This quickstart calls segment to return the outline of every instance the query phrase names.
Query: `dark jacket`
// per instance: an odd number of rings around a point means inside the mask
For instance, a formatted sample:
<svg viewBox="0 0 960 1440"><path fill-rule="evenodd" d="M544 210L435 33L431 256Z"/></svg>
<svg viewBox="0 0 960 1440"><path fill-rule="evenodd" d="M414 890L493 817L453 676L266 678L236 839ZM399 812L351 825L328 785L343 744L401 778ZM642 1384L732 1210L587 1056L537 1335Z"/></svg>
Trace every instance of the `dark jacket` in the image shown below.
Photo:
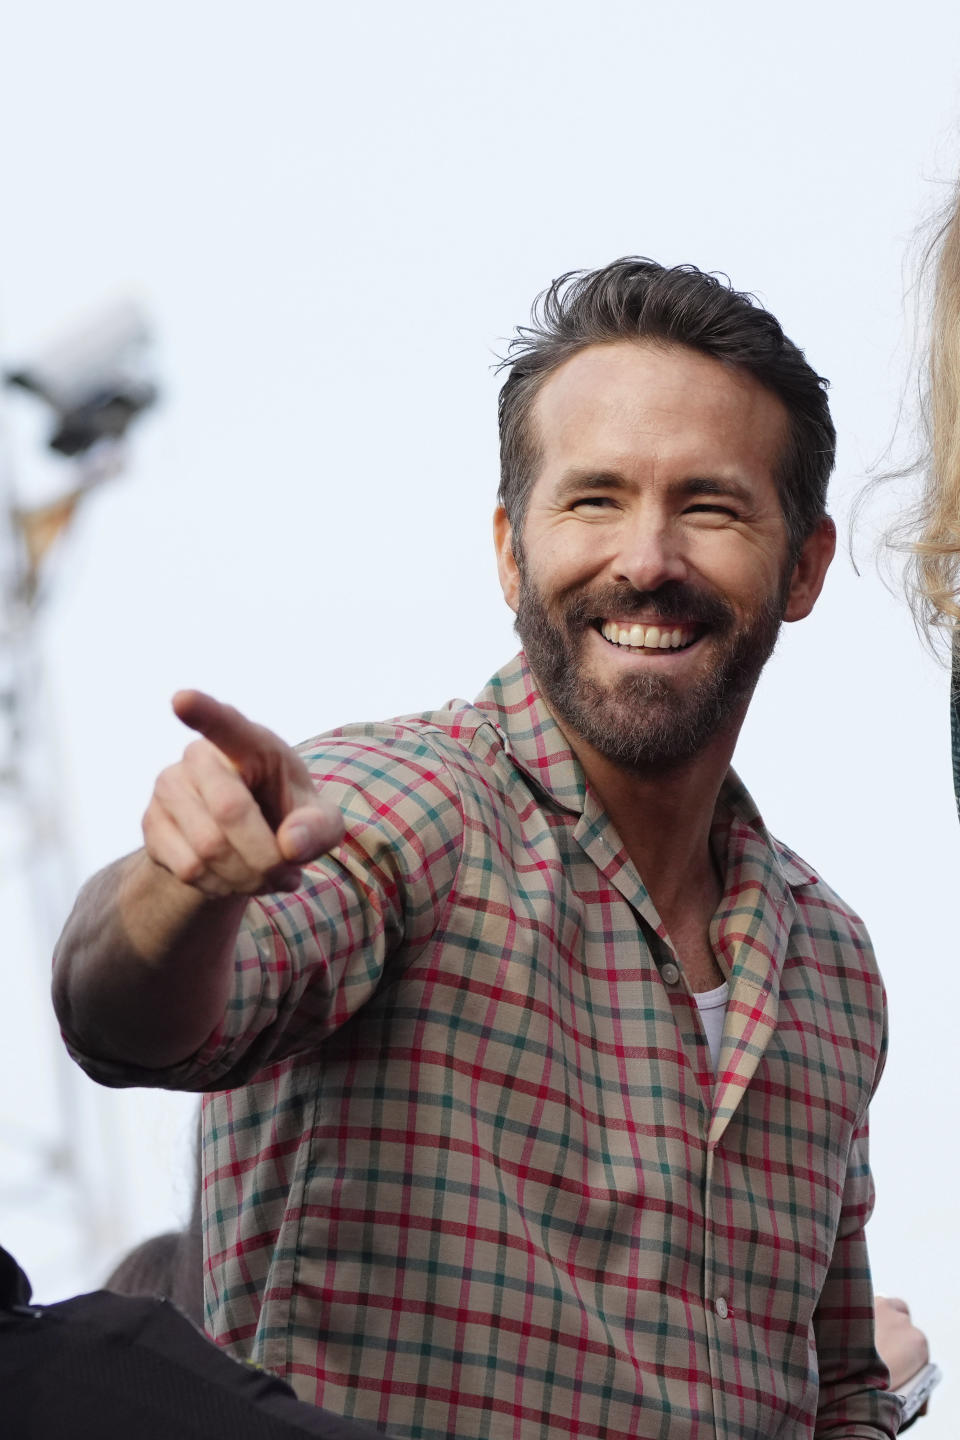
<svg viewBox="0 0 960 1440"><path fill-rule="evenodd" d="M7 1440L132 1440L217 1440L299 1440L306 1435L335 1440L379 1440L380 1431L301 1402L283 1381L236 1361L214 1345L169 1300L124 1296L101 1290L47 1306L32 1304L30 1281L12 1257L0 1247L0 1434Z"/></svg>

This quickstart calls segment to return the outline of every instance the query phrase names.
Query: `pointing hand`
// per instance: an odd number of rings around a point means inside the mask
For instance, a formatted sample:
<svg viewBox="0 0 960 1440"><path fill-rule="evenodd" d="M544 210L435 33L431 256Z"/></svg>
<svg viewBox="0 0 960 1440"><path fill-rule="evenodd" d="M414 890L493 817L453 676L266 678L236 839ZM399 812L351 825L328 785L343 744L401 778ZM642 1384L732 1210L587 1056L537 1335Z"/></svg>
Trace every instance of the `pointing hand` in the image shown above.
<svg viewBox="0 0 960 1440"><path fill-rule="evenodd" d="M142 823L146 849L151 858L181 881L210 897L249 895L296 889L301 881L301 865L328 851L340 841L345 830L339 811L322 801L300 756L272 732L247 720L240 712L198 691L186 690L175 694L172 705L179 719L201 736L187 747L181 760L160 774Z"/></svg>

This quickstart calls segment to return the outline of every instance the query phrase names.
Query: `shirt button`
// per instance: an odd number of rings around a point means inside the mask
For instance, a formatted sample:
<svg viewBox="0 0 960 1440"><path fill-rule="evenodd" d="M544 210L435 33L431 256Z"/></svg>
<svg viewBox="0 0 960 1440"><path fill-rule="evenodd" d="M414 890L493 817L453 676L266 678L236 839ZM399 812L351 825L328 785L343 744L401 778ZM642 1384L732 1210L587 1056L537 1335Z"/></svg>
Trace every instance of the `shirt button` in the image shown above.
<svg viewBox="0 0 960 1440"><path fill-rule="evenodd" d="M673 985L677 984L680 978L680 972L678 966L672 962L668 962L663 965L661 972L662 977L665 983L669 985Z"/></svg>
<svg viewBox="0 0 960 1440"><path fill-rule="evenodd" d="M721 1296L716 1299L714 1307L717 1315L722 1319L726 1319L729 1312L728 1304L725 1297Z"/></svg>

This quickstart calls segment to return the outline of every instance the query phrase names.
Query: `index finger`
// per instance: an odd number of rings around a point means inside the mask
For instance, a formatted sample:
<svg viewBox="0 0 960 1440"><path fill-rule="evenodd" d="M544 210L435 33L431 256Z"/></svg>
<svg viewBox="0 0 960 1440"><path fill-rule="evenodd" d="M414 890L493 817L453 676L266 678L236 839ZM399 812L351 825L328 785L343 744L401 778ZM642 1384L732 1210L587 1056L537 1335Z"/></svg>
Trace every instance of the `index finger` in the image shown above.
<svg viewBox="0 0 960 1440"><path fill-rule="evenodd" d="M173 696L172 704L175 714L185 725L201 734L238 767L263 750L264 731L262 727L251 722L238 710L201 691L188 689L179 691Z"/></svg>

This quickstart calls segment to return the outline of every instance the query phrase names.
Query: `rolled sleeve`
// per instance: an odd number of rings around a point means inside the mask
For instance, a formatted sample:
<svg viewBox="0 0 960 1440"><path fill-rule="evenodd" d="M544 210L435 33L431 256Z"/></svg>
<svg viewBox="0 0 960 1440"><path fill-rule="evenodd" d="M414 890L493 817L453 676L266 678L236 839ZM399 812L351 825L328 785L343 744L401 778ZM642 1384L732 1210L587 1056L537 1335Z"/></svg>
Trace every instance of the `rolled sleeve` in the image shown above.
<svg viewBox="0 0 960 1440"><path fill-rule="evenodd" d="M197 1053L177 1065L157 1071L75 1055L94 1079L111 1086L148 1085L199 1091L228 1088L245 1082L266 1066L313 1049L364 1005L392 969L411 961L433 934L454 881L462 852L463 814L457 789L426 735L398 726L363 726L299 747L320 792L343 813L347 832L342 844L303 869L303 886L294 893L257 897L247 908L235 949L233 990L220 1023Z"/></svg>
<svg viewBox="0 0 960 1440"><path fill-rule="evenodd" d="M897 1434L901 1412L898 1400L888 1389L888 1373L874 1343L874 1297L867 1250L865 1228L874 1206L874 1189L869 1164L868 1141L868 1117L864 1116L854 1135L849 1158L841 1218L831 1263L814 1318L820 1377L820 1394L815 1434L819 1440L887 1440Z"/></svg>

